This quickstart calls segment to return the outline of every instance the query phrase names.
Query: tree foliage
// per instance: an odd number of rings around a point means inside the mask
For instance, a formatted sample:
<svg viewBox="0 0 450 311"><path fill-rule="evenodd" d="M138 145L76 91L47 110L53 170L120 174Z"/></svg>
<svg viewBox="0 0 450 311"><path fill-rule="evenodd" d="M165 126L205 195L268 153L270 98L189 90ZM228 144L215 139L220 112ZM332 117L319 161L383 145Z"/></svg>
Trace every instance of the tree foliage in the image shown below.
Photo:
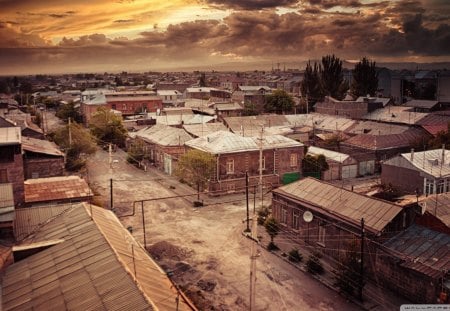
<svg viewBox="0 0 450 311"><path fill-rule="evenodd" d="M303 80L301 85L301 89L302 95L306 97L308 104L308 108L313 106L317 101L323 100L323 94L320 77L320 66L316 62L312 67L310 62L308 62L305 71Z"/></svg>
<svg viewBox="0 0 450 311"><path fill-rule="evenodd" d="M322 64L320 67L320 75L321 83L324 94L340 100L343 99L345 93L348 89L348 84L344 80L343 73L342 62L339 58L334 55L327 55L322 57Z"/></svg>
<svg viewBox="0 0 450 311"><path fill-rule="evenodd" d="M352 82L351 91L353 95L357 97L366 95L375 96L376 92L378 88L378 75L376 71L376 63L371 61L364 57L361 61L356 64L353 70L352 75Z"/></svg>
<svg viewBox="0 0 450 311"><path fill-rule="evenodd" d="M358 252L357 247L358 246L356 241L352 241L349 246L345 254L344 258L341 262L336 271L335 281L335 285L340 289L340 291L350 295L356 294L358 288L361 286L360 281L360 274L359 269L360 265L359 260L360 260L360 256Z"/></svg>
<svg viewBox="0 0 450 311"><path fill-rule="evenodd" d="M138 163L144 159L145 157L145 143L140 139L136 138L130 145L128 148L127 152L128 156L127 157L127 161L131 163Z"/></svg>
<svg viewBox="0 0 450 311"><path fill-rule="evenodd" d="M79 111L75 106L74 102L70 102L67 104L60 105L56 113L56 116L61 119L67 122L69 118L74 121L78 123L82 123L82 119L81 115Z"/></svg>
<svg viewBox="0 0 450 311"><path fill-rule="evenodd" d="M289 113L293 110L294 103L294 99L287 92L283 90L277 89L272 94L266 95L266 98L264 108L265 112L274 113L280 114Z"/></svg>
<svg viewBox="0 0 450 311"><path fill-rule="evenodd" d="M307 154L303 159L302 162L302 168L303 172L321 172L325 171L329 169L329 166L324 155L319 155L315 156Z"/></svg>
<svg viewBox="0 0 450 311"><path fill-rule="evenodd" d="M277 220L273 217L268 217L264 223L264 226L267 232L271 239L271 242L273 245L273 241L274 239L278 234L281 228Z"/></svg>
<svg viewBox="0 0 450 311"><path fill-rule="evenodd" d="M120 147L124 146L127 132L123 125L122 118L116 115L109 109L103 108L105 107L100 107L95 114L91 118L89 127L92 133L96 138L103 143L109 143L114 144Z"/></svg>
<svg viewBox="0 0 450 311"><path fill-rule="evenodd" d="M178 163L177 167L175 171L175 175L191 184L196 186L199 191L204 189L206 187L207 183L214 171L215 165L215 158L210 154L196 149L192 149L187 152L180 157Z"/></svg>

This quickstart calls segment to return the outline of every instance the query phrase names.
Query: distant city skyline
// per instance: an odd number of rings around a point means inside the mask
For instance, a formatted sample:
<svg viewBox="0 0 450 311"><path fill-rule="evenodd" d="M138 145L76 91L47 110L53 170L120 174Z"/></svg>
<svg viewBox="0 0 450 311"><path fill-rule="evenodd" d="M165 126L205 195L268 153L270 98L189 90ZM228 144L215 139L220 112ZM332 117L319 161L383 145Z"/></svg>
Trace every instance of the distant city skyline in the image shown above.
<svg viewBox="0 0 450 311"><path fill-rule="evenodd" d="M319 59L322 55L334 54L344 60L356 62L364 56L379 62L450 62L450 2L446 0L399 0L395 1L367 0L182 0L169 1L117 0L78 0L74 1L62 0L0 0L0 75L16 75L45 73L108 72L129 71L174 70L188 68L219 70L225 66L243 68L248 64L287 64L301 63L309 59Z"/></svg>

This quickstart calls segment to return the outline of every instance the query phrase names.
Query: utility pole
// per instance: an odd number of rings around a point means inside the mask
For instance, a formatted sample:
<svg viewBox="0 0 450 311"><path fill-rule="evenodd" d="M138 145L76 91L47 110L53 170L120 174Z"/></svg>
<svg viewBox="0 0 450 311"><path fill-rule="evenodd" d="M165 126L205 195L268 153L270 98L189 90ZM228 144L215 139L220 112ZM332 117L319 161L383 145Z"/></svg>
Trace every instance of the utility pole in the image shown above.
<svg viewBox="0 0 450 311"><path fill-rule="evenodd" d="M363 291L364 281L364 275L363 277L364 269L364 235L365 231L364 226L364 218L362 218L361 221L361 239L360 262L360 275L359 294L359 298L362 302L363 298L362 291Z"/></svg>
<svg viewBox="0 0 450 311"><path fill-rule="evenodd" d="M249 232L251 231L249 225L249 197L248 180L248 173L247 170L245 174L246 190L246 216L247 216L246 220L247 228L246 227L245 232Z"/></svg>
<svg viewBox="0 0 450 311"><path fill-rule="evenodd" d="M110 209L113 210L113 180L114 179L110 178Z"/></svg>
<svg viewBox="0 0 450 311"><path fill-rule="evenodd" d="M71 119L69 116L68 120L68 124L69 140L69 148L71 148L72 144L72 139L71 124Z"/></svg>
<svg viewBox="0 0 450 311"><path fill-rule="evenodd" d="M263 138L264 126L262 126L260 136L259 143L259 181L261 196L261 209L263 206L263 180L262 171L263 169L262 165L263 157Z"/></svg>
<svg viewBox="0 0 450 311"><path fill-rule="evenodd" d="M252 234L251 249L251 253L250 260L251 258L250 273L250 285L249 310L251 311L256 309L255 303L256 285L256 260L258 256L257 251L257 243L254 241L257 241L257 218L255 213L252 220Z"/></svg>
<svg viewBox="0 0 450 311"><path fill-rule="evenodd" d="M112 145L110 142L109 147L109 167L112 168Z"/></svg>

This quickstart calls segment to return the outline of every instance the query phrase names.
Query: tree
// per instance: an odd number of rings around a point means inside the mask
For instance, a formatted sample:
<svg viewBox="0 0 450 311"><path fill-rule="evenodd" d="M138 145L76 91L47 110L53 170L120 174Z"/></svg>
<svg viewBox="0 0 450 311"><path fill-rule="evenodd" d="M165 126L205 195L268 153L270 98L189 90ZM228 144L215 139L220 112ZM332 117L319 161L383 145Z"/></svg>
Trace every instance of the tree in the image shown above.
<svg viewBox="0 0 450 311"><path fill-rule="evenodd" d="M270 218L267 218L264 224L266 231L267 232L271 239L270 243L269 243L268 247L269 251L271 249L277 248L274 243L273 241L274 239L278 234L281 228L277 220L273 217L268 217Z"/></svg>
<svg viewBox="0 0 450 311"><path fill-rule="evenodd" d="M369 95L374 97L378 87L378 75L376 71L376 63L371 61L364 57L361 61L356 64L353 70L352 75L352 82L351 91L353 95L357 97Z"/></svg>
<svg viewBox="0 0 450 311"><path fill-rule="evenodd" d="M101 143L109 143L114 144L120 147L124 146L127 132L123 125L121 117L116 115L109 109L100 106L95 114L91 118L89 127L93 135L98 138Z"/></svg>
<svg viewBox="0 0 450 311"><path fill-rule="evenodd" d="M289 95L285 90L276 89L272 94L266 95L266 98L264 108L265 112L281 114L288 113L292 111L294 105L294 101L291 95Z"/></svg>
<svg viewBox="0 0 450 311"><path fill-rule="evenodd" d="M358 271L360 256L357 250L358 246L356 241L352 241L349 246L344 258L340 264L336 272L334 285L338 287L340 291L350 295L356 294L356 290L361 286L360 282L361 278L360 272Z"/></svg>
<svg viewBox="0 0 450 311"><path fill-rule="evenodd" d="M249 102L245 102L244 105L242 112L242 115L245 116L253 116L258 115L260 111L259 110L254 103Z"/></svg>
<svg viewBox="0 0 450 311"><path fill-rule="evenodd" d="M329 166L324 155L320 155L314 156L308 154L303 158L302 163L302 171L306 173L315 172L319 172L321 173L329 169Z"/></svg>
<svg viewBox="0 0 450 311"><path fill-rule="evenodd" d="M343 98L345 93L348 89L348 84L345 83L343 76L342 62L339 58L334 55L327 55L322 57L322 66L320 66L320 78L322 87L324 94L340 100Z"/></svg>
<svg viewBox="0 0 450 311"><path fill-rule="evenodd" d="M136 138L130 145L128 148L127 153L128 154L127 159L128 162L133 163L133 162L138 163L142 161L145 157L145 153L144 142L140 139Z"/></svg>
<svg viewBox="0 0 450 311"><path fill-rule="evenodd" d="M319 69L319 65L315 62L313 68L308 60L308 62L305 71L303 80L301 85L301 89L302 95L306 97L307 99L308 108L312 107L316 102L323 99L323 95L320 78Z"/></svg>
<svg viewBox="0 0 450 311"><path fill-rule="evenodd" d="M85 165L84 154L93 154L96 150L96 146L95 141L91 134L87 130L77 123L71 123L69 131L69 125L60 128L51 134L54 140L62 149L66 151L66 169L73 171L76 171Z"/></svg>
<svg viewBox="0 0 450 311"><path fill-rule="evenodd" d="M198 200L200 191L206 187L207 183L214 171L215 165L215 158L210 154L196 149L192 149L187 152L180 157L178 163L177 167L175 171L175 175L197 187L198 195Z"/></svg>
<svg viewBox="0 0 450 311"><path fill-rule="evenodd" d="M201 73L201 74L199 78L199 87L206 87L206 80L205 73Z"/></svg>
<svg viewBox="0 0 450 311"><path fill-rule="evenodd" d="M82 122L82 118L80 112L75 107L75 105L73 101L72 101L67 104L64 104L59 107L56 113L56 116L61 119L67 122L69 118L78 123Z"/></svg>

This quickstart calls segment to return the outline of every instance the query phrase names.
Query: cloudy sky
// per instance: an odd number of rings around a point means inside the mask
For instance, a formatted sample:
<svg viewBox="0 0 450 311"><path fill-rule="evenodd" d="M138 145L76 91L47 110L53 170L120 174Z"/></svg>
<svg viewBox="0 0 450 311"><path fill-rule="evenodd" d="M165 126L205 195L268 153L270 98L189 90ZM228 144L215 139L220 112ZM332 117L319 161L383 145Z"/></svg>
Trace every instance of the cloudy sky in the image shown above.
<svg viewBox="0 0 450 311"><path fill-rule="evenodd" d="M442 0L213 0L0 0L0 74L24 74L66 72L100 72L168 70L209 66L213 69L223 63L251 63L292 62L318 58L323 55L334 53L342 59L357 60L366 55L378 62L393 61L408 61L423 62L450 61L450 0Z"/></svg>

